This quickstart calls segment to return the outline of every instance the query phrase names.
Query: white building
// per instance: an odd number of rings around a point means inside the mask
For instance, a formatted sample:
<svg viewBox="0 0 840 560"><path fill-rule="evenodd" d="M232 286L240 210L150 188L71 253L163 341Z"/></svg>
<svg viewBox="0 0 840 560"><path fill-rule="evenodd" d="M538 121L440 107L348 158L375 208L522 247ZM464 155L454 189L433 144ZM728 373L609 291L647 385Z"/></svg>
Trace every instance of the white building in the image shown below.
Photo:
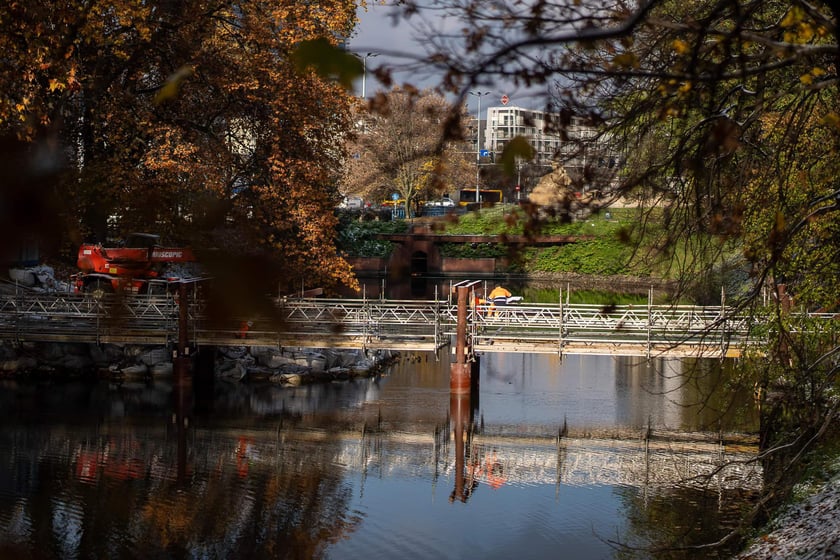
<svg viewBox="0 0 840 560"><path fill-rule="evenodd" d="M550 166L554 164L562 164L571 176L581 176L584 168L589 166L590 170L596 169L601 175L617 168L619 160L616 152L606 146L605 142L598 139L596 129L584 123L583 119L574 116L564 127L566 138L562 137L559 130L560 115L514 106L488 107L481 148L488 150L496 159L500 156L508 142L517 136L521 136L528 140L536 153L532 164Z"/></svg>

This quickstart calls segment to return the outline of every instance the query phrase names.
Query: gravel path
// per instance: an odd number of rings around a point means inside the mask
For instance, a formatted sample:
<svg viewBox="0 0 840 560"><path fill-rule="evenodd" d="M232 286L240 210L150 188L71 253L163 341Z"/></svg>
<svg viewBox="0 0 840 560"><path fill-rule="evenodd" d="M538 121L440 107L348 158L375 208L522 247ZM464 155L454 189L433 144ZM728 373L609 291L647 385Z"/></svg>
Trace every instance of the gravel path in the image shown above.
<svg viewBox="0 0 840 560"><path fill-rule="evenodd" d="M736 558L740 560L769 560L784 559L811 560L840 559L840 478L835 478L814 495L792 506L778 517L771 525L771 532L758 538L753 544Z"/></svg>

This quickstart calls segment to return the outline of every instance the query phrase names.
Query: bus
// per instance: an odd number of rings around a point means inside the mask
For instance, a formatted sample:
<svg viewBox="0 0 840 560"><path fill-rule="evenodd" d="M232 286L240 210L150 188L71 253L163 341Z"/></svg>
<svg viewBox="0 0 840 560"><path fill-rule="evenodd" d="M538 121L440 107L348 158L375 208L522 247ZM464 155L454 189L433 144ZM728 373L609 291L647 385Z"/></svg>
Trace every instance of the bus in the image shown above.
<svg viewBox="0 0 840 560"><path fill-rule="evenodd" d="M503 200L503 195L501 190L495 189L479 189L480 202L485 203L501 203ZM459 192L459 205L464 206L476 202L476 189L461 189Z"/></svg>
<svg viewBox="0 0 840 560"><path fill-rule="evenodd" d="M405 207L405 199L400 198L396 200L390 199L383 200L379 205L383 208Z"/></svg>

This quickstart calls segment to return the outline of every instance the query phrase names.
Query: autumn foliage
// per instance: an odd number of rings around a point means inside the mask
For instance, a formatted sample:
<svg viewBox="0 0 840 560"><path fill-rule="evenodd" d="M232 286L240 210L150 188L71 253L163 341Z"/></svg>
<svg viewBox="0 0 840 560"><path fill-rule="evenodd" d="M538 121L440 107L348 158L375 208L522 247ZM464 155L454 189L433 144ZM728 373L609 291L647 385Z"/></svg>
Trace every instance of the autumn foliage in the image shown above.
<svg viewBox="0 0 840 560"><path fill-rule="evenodd" d="M464 141L463 122L466 116L461 112L453 112L449 102L441 95L428 90L422 91L407 87L378 93L368 105L357 108L357 130L348 146L351 156L346 167L344 186L348 194L358 194L369 200L376 201L388 199L394 192L409 205L416 204L421 200L432 200L442 195L455 193L466 185L474 185L475 163L466 156L471 147Z"/></svg>
<svg viewBox="0 0 840 560"><path fill-rule="evenodd" d="M3 174L12 177L3 195L11 208L26 193L31 193L28 222L55 223L52 248L72 253L80 241L120 237L131 231L153 231L176 243L188 243L200 250L211 250L220 273L246 263L265 279L265 289L272 292L302 285L355 285L349 267L335 254L333 209L338 199L336 184L343 157L340 139L348 128L350 95L338 81L324 78L311 54L300 56L301 46L319 45L318 57L329 57L354 28L356 3L350 0L327 0L318 2L193 0L178 1L78 0L46 2L10 2L0 12L0 45L5 67L0 77L0 135L4 140Z"/></svg>

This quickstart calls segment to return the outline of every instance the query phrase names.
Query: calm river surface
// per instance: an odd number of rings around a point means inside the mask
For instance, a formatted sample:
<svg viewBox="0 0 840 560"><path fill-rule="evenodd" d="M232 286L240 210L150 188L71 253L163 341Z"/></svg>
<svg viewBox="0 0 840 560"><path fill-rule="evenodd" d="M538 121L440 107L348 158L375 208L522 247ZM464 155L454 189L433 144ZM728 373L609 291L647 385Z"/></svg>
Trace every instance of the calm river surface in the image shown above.
<svg viewBox="0 0 840 560"><path fill-rule="evenodd" d="M621 545L696 544L717 540L737 519L738 509L749 504L760 484L760 471L749 467L728 468L712 479L698 478L726 460L750 458L756 450L749 441L719 443L718 431L755 432L757 413L749 395L733 397L720 364L604 357L492 354L482 356L479 396L466 402L449 396L449 358L408 354L380 378L293 388L217 381L209 391L174 391L170 383L0 383L0 558L308 558L599 559L633 557ZM636 552L640 558L711 558L714 553L680 551L668 553Z"/></svg>

